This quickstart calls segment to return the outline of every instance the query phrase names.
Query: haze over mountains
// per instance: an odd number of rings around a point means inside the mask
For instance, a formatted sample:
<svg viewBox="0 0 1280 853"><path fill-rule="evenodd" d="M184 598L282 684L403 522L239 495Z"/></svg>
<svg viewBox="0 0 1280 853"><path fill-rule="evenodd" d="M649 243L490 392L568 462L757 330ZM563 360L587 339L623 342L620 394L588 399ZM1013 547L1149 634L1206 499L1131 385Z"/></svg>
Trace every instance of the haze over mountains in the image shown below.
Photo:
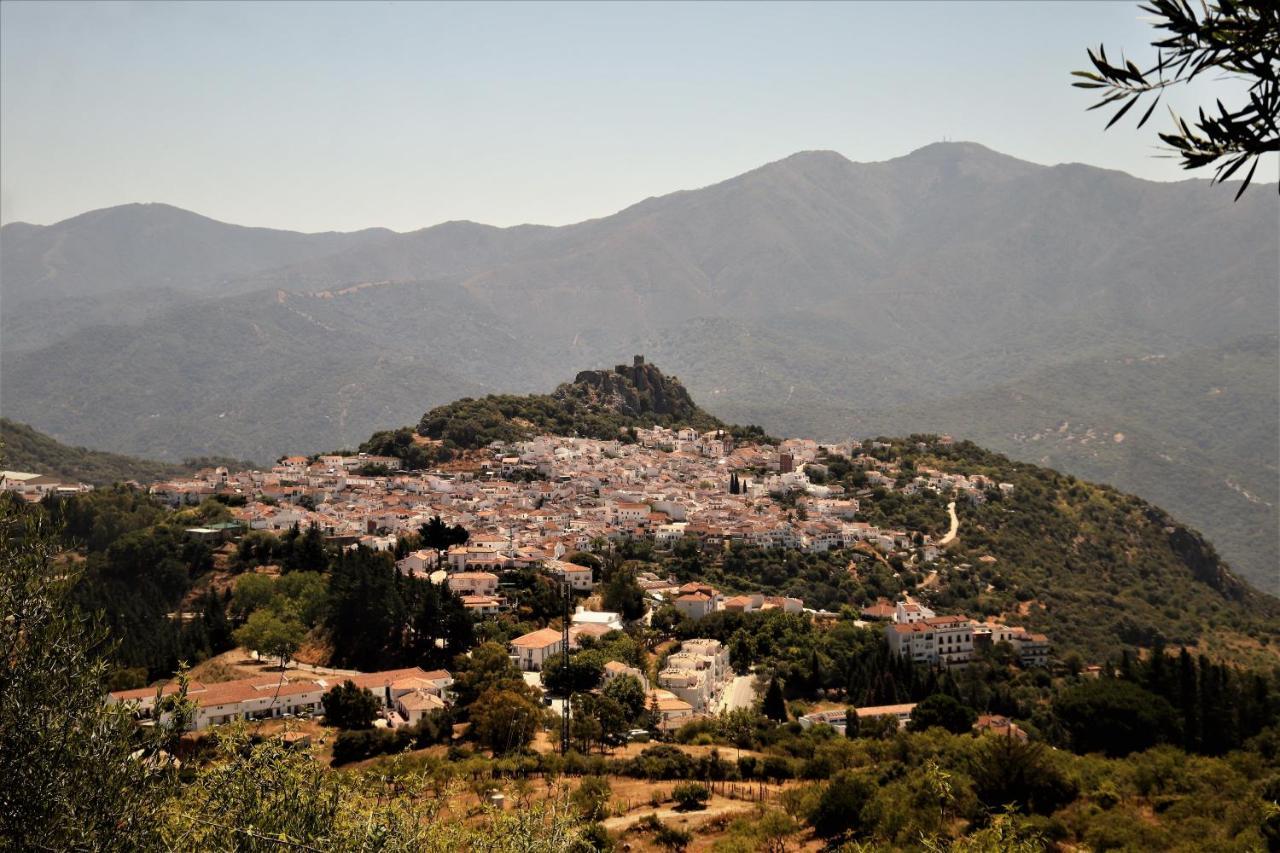
<svg viewBox="0 0 1280 853"><path fill-rule="evenodd" d="M414 423L426 408L464 395L541 390L587 366L607 367L641 353L682 379L698 401L724 420L822 438L929 430L954 432L1008 453L1135 491L1203 530L1239 572L1270 592L1280 589L1276 558L1280 281L1275 187L1257 185L1239 202L1200 181L1161 185L1082 165L1037 166L968 143L936 144L884 163L854 163L833 152L803 152L716 185L643 201L612 216L563 227L498 228L457 221L402 235L384 230L307 235L223 224L165 205L126 205L44 227L15 223L1 228L0 409L66 442L170 460L210 453L267 460L282 452L353 446L377 429Z"/></svg>

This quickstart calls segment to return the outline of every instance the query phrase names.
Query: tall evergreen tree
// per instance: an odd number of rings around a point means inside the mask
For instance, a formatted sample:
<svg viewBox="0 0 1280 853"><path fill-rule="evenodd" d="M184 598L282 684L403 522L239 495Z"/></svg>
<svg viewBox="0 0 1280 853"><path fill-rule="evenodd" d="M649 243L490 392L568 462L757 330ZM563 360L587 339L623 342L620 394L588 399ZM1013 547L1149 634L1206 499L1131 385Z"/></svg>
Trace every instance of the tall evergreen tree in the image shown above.
<svg viewBox="0 0 1280 853"><path fill-rule="evenodd" d="M1199 748L1201 740L1200 725L1200 703L1199 699L1197 669L1195 659L1184 646L1180 651L1178 669L1179 691L1178 702L1182 714L1184 746L1189 752Z"/></svg>
<svg viewBox="0 0 1280 853"><path fill-rule="evenodd" d="M857 708L851 705L846 710L846 715L845 734L847 738L853 739L858 737L860 732L860 719L857 713Z"/></svg>
<svg viewBox="0 0 1280 853"><path fill-rule="evenodd" d="M788 714L781 684L775 675L771 679L763 699L762 711L766 717L777 722L785 722L788 718Z"/></svg>

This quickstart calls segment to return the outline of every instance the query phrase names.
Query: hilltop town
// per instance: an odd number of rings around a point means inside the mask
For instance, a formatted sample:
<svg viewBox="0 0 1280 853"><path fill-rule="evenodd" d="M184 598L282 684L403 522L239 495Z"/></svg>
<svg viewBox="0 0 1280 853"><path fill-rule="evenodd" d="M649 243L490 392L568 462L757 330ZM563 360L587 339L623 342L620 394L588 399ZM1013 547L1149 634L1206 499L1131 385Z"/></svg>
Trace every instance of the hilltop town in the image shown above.
<svg viewBox="0 0 1280 853"><path fill-rule="evenodd" d="M221 467L149 486L151 495L176 507L195 506L211 499L229 503L234 522L187 529L191 536L217 542L251 531L277 533L315 527L336 547L395 552L401 573L446 585L476 619L495 618L514 609L516 601L505 592L507 573L529 569L561 582L586 601L597 584L600 567L572 562L572 556L600 552L624 542L646 541L661 552L683 543L713 553L735 546L818 553L847 550L860 560L919 566L927 576L957 532L956 500L968 505L985 501L989 492L1012 494L1012 484L922 467L905 476L898 463L862 453L889 448L884 442L825 444L798 438L773 444L737 443L722 430L636 428L629 441L545 435L468 452L434 471L399 471L399 458L364 454L283 457L272 469L231 472ZM886 621L889 647L904 658L931 666L964 666L977 645L1008 642L1027 666L1048 663L1048 638L1021 628L954 615L940 617L908 595L893 608L884 601L852 602L864 621ZM667 661L649 695L663 710L657 725L670 731L694 717L749 704L754 694L744 678L736 700L725 694L735 681L725 648L714 639L690 639ZM800 597L720 590L712 585L644 572L636 579L645 596L645 611L630 621L646 622L665 605L693 623L718 612L747 613L774 609L815 619L835 619L839 613L810 606ZM948 496L953 523L946 535L878 526L859 519L860 504L888 491L910 496L923 491ZM509 652L522 670L534 673L565 650L561 630L544 626L510 639ZM584 633L596 640L626 627L622 615L578 606L571 618L569 650L575 652ZM466 540L443 549L404 550L403 543L433 519L466 532ZM851 492L827 478L835 460L857 467L865 487ZM633 674L649 689L647 675L618 661L609 662Z"/></svg>
<svg viewBox="0 0 1280 853"><path fill-rule="evenodd" d="M488 816L501 815L508 795L527 809L526 776L578 778L573 806L597 835L653 849L686 837L721 838L723 817L762 827L777 805L819 785L825 797L859 785L849 767L882 765L884 743L944 737L982 757L1051 744L1118 755L1146 746L1183 742L1210 756L1238 747L1269 724L1270 692L1214 660L1223 643L1261 635L1274 620L1275 603L1242 587L1199 537L1136 499L935 434L822 443L722 423L697 409L677 382L638 360L610 371L586 371L551 395L463 400L428 412L418 427L379 433L355 451L283 456L270 466L205 465L188 474L96 488L69 477L5 470L0 483L9 508L45 515L64 531L61 559L83 565L85 598L101 607L114 644L101 697L143 737L165 736L146 760L210 763L212 745L245 737L321 765L391 767L405 754L442 781L465 765ZM858 810L823 817L820 809L802 818L816 842L862 825ZM1173 718L1174 706L1231 725L1189 727ZM1165 636L1180 642L1180 679L1167 678ZM1061 789L1061 773L1036 758L1037 783ZM451 788L441 806L451 815L469 814L466 797ZM988 807L1006 803L1003 789L979 789ZM900 832L877 817L876 833L889 838ZM1161 606L1175 588L1183 607Z"/></svg>

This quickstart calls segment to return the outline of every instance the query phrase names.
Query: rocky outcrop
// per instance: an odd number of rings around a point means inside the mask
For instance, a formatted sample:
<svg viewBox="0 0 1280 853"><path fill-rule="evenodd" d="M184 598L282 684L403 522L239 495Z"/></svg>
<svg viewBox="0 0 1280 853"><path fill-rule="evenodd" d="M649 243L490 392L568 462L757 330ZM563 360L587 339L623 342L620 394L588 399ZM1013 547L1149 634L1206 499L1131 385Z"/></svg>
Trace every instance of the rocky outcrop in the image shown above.
<svg viewBox="0 0 1280 853"><path fill-rule="evenodd" d="M664 421L687 422L691 425L698 425L705 420L710 427L714 419L699 409L678 379L663 374L656 366L644 362L643 356L636 356L632 365L618 365L612 370L590 370L579 372L573 382L560 385L552 395L558 399L575 401L592 409L610 411L628 418L656 417Z"/></svg>

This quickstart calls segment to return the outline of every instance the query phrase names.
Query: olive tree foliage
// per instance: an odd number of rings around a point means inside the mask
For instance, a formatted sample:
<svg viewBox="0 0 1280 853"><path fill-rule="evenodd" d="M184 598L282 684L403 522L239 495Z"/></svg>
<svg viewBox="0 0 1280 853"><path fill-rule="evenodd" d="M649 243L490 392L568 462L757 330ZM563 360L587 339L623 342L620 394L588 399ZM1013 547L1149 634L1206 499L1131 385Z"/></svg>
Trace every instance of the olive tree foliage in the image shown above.
<svg viewBox="0 0 1280 853"><path fill-rule="evenodd" d="M173 726L160 725L139 733L129 707L104 702L107 671L105 631L96 617L78 611L70 597L76 578L73 564L59 561L57 541L42 511L20 509L0 495L0 780L0 837L30 848L65 850L116 849L148 850L158 847L157 818L164 793L174 782L174 769L162 750L187 718L181 695L166 700Z"/></svg>
<svg viewBox="0 0 1280 853"><path fill-rule="evenodd" d="M563 795L509 813L487 809L473 822L445 812L449 791L434 791L425 776L402 772L404 766L394 766L392 774L369 772L355 777L333 772L307 751L287 748L276 738L252 746L246 728L234 726L219 731L219 756L173 802L164 829L167 848L177 850L252 853L256 851L427 851L431 853L476 850L517 853L549 853L572 849L581 828L572 806Z"/></svg>
<svg viewBox="0 0 1280 853"><path fill-rule="evenodd" d="M305 750L287 748L278 738L252 745L242 724L219 730L219 754L209 762L180 768L169 756L192 711L181 672L178 690L157 703L163 712L158 725L138 728L130 706L106 701L107 642L98 618L76 610L71 595L76 582L74 563L62 554L41 510L20 508L0 494L0 780L0 848L69 851L281 851L340 850L429 851L482 850L498 853L550 853L575 847L581 824L563 796L513 812L487 812L476 820L451 819L442 812L444 799L429 796L427 778L399 772L393 784L378 776L355 778L332 771Z"/></svg>
<svg viewBox="0 0 1280 853"><path fill-rule="evenodd" d="M1280 151L1280 5L1273 0L1220 0L1194 4L1188 0L1152 0L1139 8L1155 17L1154 26L1162 34L1150 44L1157 50L1156 60L1142 67L1127 59L1112 63L1102 46L1088 52L1094 70L1075 71L1076 87L1098 90L1099 100L1090 109L1118 105L1106 128L1115 124L1145 97L1150 101L1136 126L1144 126L1167 89L1209 74L1237 78L1247 83L1248 103L1232 109L1219 100L1207 110L1202 107L1190 123L1174 114L1172 131L1157 136L1181 158L1183 167L1189 171L1213 165L1215 183L1227 180L1246 164L1251 164L1236 195L1237 200L1247 188L1263 154Z"/></svg>

